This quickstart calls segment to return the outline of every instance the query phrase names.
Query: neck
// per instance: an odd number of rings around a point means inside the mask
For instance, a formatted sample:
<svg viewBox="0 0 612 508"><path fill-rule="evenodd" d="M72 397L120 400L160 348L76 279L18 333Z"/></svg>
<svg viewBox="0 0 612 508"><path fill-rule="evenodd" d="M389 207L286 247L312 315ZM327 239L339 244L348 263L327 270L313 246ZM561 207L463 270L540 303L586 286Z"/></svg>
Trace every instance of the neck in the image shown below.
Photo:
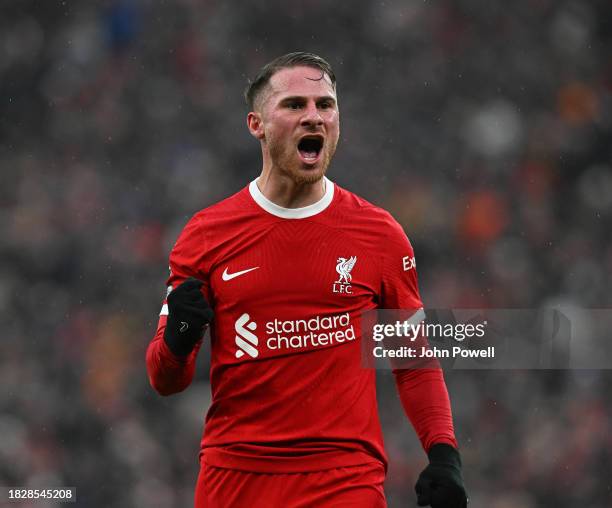
<svg viewBox="0 0 612 508"><path fill-rule="evenodd" d="M262 172L256 183L259 189L264 196L275 204L284 208L302 208L313 204L322 199L325 193L325 182L323 178L313 183L297 183L289 176L278 171L273 171L264 167Z"/></svg>

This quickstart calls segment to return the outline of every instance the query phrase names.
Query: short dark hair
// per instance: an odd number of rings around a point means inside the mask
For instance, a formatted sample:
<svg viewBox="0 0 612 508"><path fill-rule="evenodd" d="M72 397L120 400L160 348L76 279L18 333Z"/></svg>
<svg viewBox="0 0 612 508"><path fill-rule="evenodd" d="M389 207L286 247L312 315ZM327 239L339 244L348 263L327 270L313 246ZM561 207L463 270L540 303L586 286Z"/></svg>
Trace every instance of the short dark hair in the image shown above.
<svg viewBox="0 0 612 508"><path fill-rule="evenodd" d="M280 70L300 66L305 66L318 69L329 76L334 89L336 85L336 78L331 66L326 60L316 54L305 52L293 52L276 58L261 68L256 76L248 85L244 92L244 96L248 106L252 111L255 102L261 92L269 82L272 76Z"/></svg>

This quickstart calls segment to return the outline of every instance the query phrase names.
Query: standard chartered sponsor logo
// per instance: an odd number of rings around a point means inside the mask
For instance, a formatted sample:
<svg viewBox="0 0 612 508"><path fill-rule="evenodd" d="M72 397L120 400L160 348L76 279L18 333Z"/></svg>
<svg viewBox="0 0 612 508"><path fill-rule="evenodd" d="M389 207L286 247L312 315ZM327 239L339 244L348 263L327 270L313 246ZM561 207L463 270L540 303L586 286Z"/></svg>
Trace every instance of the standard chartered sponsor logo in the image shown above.
<svg viewBox="0 0 612 508"><path fill-rule="evenodd" d="M258 351L256 347L258 344L258 337L252 332L257 329L257 325L254 321L250 321L250 315L244 312L238 319L235 324L235 330L236 334L235 339L235 343L238 348L235 353L236 358L241 358L246 353L253 358L258 357Z"/></svg>
<svg viewBox="0 0 612 508"><path fill-rule="evenodd" d="M342 314L327 316L316 316L309 319L283 320L275 319L265 323L265 346L272 351L307 349L344 343L352 341L356 338L354 326L351 322L350 314L347 312ZM243 313L235 323L235 343L237 347L235 354L236 358L241 358L246 354L253 358L258 357L259 338L253 333L257 328L257 324L250 318L249 314Z"/></svg>
<svg viewBox="0 0 612 508"><path fill-rule="evenodd" d="M322 317L318 316L310 319L288 320L275 320L267 322L265 326L267 336L266 345L271 350L294 349L323 346L355 340L355 331L348 312L343 314Z"/></svg>

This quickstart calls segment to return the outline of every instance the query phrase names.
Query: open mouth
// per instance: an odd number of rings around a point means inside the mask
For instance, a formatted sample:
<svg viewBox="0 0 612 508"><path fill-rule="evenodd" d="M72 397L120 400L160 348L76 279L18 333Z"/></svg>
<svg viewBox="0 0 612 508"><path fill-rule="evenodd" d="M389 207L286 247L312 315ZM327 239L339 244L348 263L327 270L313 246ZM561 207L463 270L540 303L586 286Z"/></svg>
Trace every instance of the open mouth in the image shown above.
<svg viewBox="0 0 612 508"><path fill-rule="evenodd" d="M318 135L308 135L301 138L297 146L300 157L303 161L309 164L312 164L318 161L320 155L323 147L324 140L322 136Z"/></svg>

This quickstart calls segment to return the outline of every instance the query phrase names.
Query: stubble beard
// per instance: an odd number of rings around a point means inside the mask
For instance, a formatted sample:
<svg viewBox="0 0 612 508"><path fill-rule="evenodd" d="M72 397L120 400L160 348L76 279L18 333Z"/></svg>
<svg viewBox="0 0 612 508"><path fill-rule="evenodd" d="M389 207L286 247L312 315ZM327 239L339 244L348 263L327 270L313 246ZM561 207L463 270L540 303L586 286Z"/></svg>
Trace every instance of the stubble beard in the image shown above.
<svg viewBox="0 0 612 508"><path fill-rule="evenodd" d="M319 162L315 168L303 169L304 165L297 156L295 146L283 147L281 143L273 143L269 144L269 152L273 165L282 173L288 176L296 185L313 184L319 182L326 173L336 148L336 143L329 146L324 146Z"/></svg>

